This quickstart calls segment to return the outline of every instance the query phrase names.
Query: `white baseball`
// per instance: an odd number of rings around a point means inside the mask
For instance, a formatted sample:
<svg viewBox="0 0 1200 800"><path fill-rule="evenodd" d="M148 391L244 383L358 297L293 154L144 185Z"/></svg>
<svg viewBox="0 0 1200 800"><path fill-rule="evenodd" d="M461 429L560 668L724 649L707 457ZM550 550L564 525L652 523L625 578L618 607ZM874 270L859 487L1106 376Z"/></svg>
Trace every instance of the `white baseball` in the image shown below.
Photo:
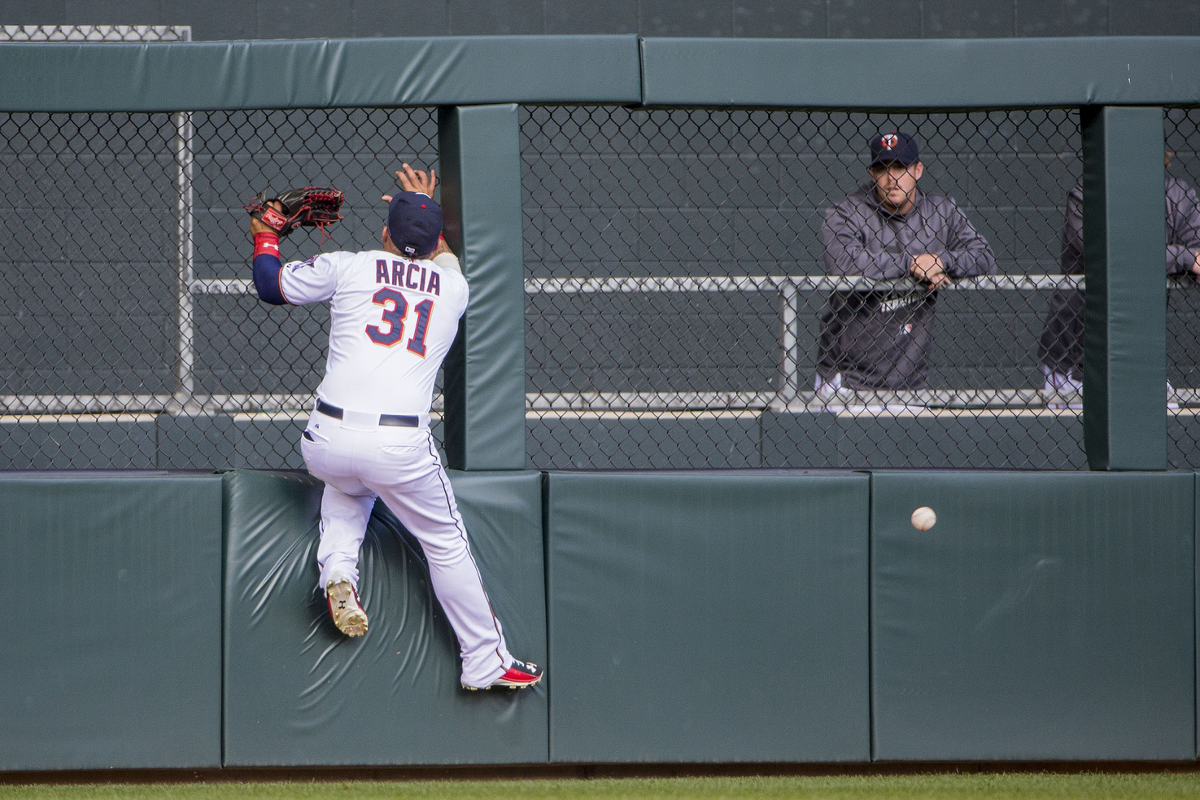
<svg viewBox="0 0 1200 800"><path fill-rule="evenodd" d="M911 523L914 528L920 531L926 531L932 528L936 524L937 518L935 513L930 507L924 506L914 510L911 516Z"/></svg>

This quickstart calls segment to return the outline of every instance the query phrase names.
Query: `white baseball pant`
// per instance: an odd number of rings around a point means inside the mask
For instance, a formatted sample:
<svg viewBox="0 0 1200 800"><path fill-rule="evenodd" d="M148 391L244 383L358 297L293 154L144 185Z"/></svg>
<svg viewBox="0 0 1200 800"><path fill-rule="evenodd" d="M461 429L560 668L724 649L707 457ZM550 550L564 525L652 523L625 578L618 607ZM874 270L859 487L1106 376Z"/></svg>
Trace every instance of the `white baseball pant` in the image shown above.
<svg viewBox="0 0 1200 800"><path fill-rule="evenodd" d="M360 550L375 498L379 497L421 545L427 559L433 589L458 638L462 657L462 683L484 687L503 674L512 660L469 547L466 529L429 429L380 426L376 415L363 415L347 410L342 421L314 411L302 441L302 453L310 473L326 483L322 499L318 559L322 592L331 574L344 573L357 587Z"/></svg>

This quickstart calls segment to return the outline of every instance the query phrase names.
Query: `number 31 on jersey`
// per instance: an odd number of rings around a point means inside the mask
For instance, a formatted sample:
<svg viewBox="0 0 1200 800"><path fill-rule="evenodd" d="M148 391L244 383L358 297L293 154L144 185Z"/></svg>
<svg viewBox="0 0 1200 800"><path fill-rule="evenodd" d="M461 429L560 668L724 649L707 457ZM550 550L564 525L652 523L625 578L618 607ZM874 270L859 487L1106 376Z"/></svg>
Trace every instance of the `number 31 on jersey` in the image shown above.
<svg viewBox="0 0 1200 800"><path fill-rule="evenodd" d="M383 308L382 317L379 325L368 325L365 329L367 336L375 343L382 346L390 347L398 343L404 338L405 320L409 306L408 301L402 293L392 288L381 288L372 296L372 302ZM433 300L425 299L413 306L416 316L416 320L412 336L408 340L406 349L422 358L426 355L425 339L433 309Z"/></svg>

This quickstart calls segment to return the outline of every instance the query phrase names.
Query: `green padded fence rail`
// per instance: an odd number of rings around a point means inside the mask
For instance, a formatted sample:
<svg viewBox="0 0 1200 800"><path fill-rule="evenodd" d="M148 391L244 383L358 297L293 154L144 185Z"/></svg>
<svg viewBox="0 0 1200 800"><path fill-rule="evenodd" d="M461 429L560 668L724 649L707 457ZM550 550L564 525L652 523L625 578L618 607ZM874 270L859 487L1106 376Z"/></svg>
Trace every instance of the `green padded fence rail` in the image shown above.
<svg viewBox="0 0 1200 800"><path fill-rule="evenodd" d="M878 760L1183 760L1195 757L1195 476L1191 473L973 473L945 472L873 473L871 477L872 605L872 681L874 758ZM938 516L935 526L923 533L911 526L910 515L916 507L931 506Z"/></svg>
<svg viewBox="0 0 1200 800"><path fill-rule="evenodd" d="M837 108L953 108L1054 107L1096 104L1194 104L1200 100L1200 37L1078 37L987 40L828 40L648 38L641 40L644 106L792 107Z"/></svg>
<svg viewBox="0 0 1200 800"><path fill-rule="evenodd" d="M0 69L8 78L0 88L0 109L15 111L151 111L267 108L476 105L501 103L638 104L658 106L866 108L975 108L1073 106L1092 104L1196 104L1200 97L1200 37L1088 37L985 40L833 40L644 38L629 36L505 36L160 43L10 43L0 50Z"/></svg>
<svg viewBox="0 0 1200 800"><path fill-rule="evenodd" d="M218 767L221 762L221 479L216 475L108 474L6 475L0 482L0 541L9 573L0 594L6 612L0 619L0 714L5 735L0 736L0 771Z"/></svg>
<svg viewBox="0 0 1200 800"><path fill-rule="evenodd" d="M364 637L350 640L334 629L317 584L316 548L322 483L302 473L236 471L225 475L227 549L224 642L224 749L226 766L367 765L545 763L547 759L547 690L551 683L524 692L468 692L459 686L458 643L433 594L419 546L380 503L371 519L360 565L360 595L371 625ZM518 656L544 664L547 648L546 637L540 473L451 473L451 479L489 595L511 650Z"/></svg>
<svg viewBox="0 0 1200 800"><path fill-rule="evenodd" d="M868 476L754 472L694 473L550 473L547 478L547 582L550 612L551 760L555 762L782 762L869 760L867 585Z"/></svg>
<svg viewBox="0 0 1200 800"><path fill-rule="evenodd" d="M7 78L0 87L0 109L11 111L154 111L280 108L434 106L521 102L636 103L640 98L640 75L636 35L613 36L520 36L122 44L114 43L12 43L0 48L0 70Z"/></svg>

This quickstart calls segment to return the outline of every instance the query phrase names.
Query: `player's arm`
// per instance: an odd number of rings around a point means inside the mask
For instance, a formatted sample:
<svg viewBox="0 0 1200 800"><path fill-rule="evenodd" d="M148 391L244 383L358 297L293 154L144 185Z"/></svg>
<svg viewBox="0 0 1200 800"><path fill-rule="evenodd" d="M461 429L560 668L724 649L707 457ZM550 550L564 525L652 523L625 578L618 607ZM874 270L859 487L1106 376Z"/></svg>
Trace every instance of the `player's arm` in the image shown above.
<svg viewBox="0 0 1200 800"><path fill-rule="evenodd" d="M250 217L250 232L254 244L253 265L253 279L255 288L261 300L274 305L283 305L287 304L280 285L280 276L283 266L280 256L278 233L257 218Z"/></svg>
<svg viewBox="0 0 1200 800"><path fill-rule="evenodd" d="M951 203L948 211L949 219L946 252L941 254L942 268L951 279L993 274L997 273L997 266L994 254L986 238L975 229L966 216L957 206Z"/></svg>
<svg viewBox="0 0 1200 800"><path fill-rule="evenodd" d="M396 171L395 175L404 191L413 192L424 194L432 199L437 183L436 171L432 169L427 172L413 168L407 163L403 163L401 169ZM437 248L427 257L444 267L461 271L461 267L456 255L450 248L443 234L439 239ZM390 203L393 196L384 194L381 199L386 203Z"/></svg>
<svg viewBox="0 0 1200 800"><path fill-rule="evenodd" d="M876 235L849 203L842 203L828 211L822 230L822 237L826 270L828 274L840 276L861 276L878 279L903 277L908 274L907 257L900 253L889 252L885 250L875 251L868 247L868 239Z"/></svg>

